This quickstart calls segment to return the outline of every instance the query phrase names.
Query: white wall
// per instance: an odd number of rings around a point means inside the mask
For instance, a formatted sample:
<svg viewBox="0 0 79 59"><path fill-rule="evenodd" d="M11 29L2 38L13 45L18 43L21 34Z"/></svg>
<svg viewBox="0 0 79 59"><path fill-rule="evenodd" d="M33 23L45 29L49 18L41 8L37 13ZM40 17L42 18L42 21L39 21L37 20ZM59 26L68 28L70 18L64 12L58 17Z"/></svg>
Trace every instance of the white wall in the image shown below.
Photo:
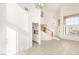
<svg viewBox="0 0 79 59"><path fill-rule="evenodd" d="M32 36L31 38L32 33L30 29L32 28L31 25L32 21L29 19L28 18L28 12L26 11L17 4L11 4L13 3L9 4L11 3L7 4L6 3L7 15L7 25L16 31L17 33L16 47L17 52L24 50L31 47L32 45L31 40L32 42Z"/></svg>
<svg viewBox="0 0 79 59"><path fill-rule="evenodd" d="M31 9L29 12L30 16L32 20L32 22L37 23L39 23L41 19L40 17L41 11L40 13L40 9L34 8L35 9Z"/></svg>
<svg viewBox="0 0 79 59"><path fill-rule="evenodd" d="M4 3L0 3L0 54L5 54L6 52L6 37L5 30L5 26L6 14L6 7Z"/></svg>
<svg viewBox="0 0 79 59"><path fill-rule="evenodd" d="M18 4L6 4L6 6L5 8L5 4L1 4L0 7L0 19L4 19L5 17L4 18L5 14L7 18L7 26L11 27L11 28L16 30L17 32L17 37L18 35L17 40L18 38L17 43L17 51L22 51L20 50L26 49L30 47L32 46L32 27L32 21L37 23L40 22L40 10L34 7L34 4L25 4L26 7L29 8L29 11L27 12L22 9ZM46 16L45 20L47 21L45 21L47 25L48 26L53 29L54 29L54 28L56 24L55 23L56 19L55 18L56 14L52 12L52 13L50 12L54 10L49 11L51 10L47 11L45 12L47 12L45 18ZM3 37L5 34L5 28L4 30L5 26L4 22L2 23L1 21L0 25L1 23L0 27L1 25L2 30L0 30L2 32L0 36L3 38L1 39L5 39L5 37ZM4 46L1 46L0 45L1 49L3 47L3 49L0 50L3 51L4 51L4 47L5 47L5 43L2 43L2 45L4 45ZM27 47L28 43L30 43L31 43L31 44L29 44L29 47ZM39 39L36 41L41 41ZM3 40L0 41L1 43L2 41ZM30 39L29 41L27 40ZM5 42L4 40L3 42Z"/></svg>
<svg viewBox="0 0 79 59"><path fill-rule="evenodd" d="M64 31L63 27L64 29L63 20L63 9L64 8L60 7L60 18L59 16L60 20L60 25L58 33L58 36L62 37L64 35Z"/></svg>
<svg viewBox="0 0 79 59"><path fill-rule="evenodd" d="M6 37L8 42L7 43L6 49L7 53L5 54L15 54L16 52L16 40L17 34L16 30L8 26L6 28Z"/></svg>
<svg viewBox="0 0 79 59"><path fill-rule="evenodd" d="M31 19L33 23L36 23L40 24L40 19L41 21L40 14L41 14L40 11L42 11L38 8L36 8L34 3L28 3L30 4L26 3L20 3L22 4L17 4L19 5L23 8L28 8L28 17L30 21ZM39 43L40 43L40 34L39 32L38 39L34 40ZM32 28L28 29L30 30L30 33L32 33L31 29L32 31ZM39 31L40 33L40 25L38 29ZM32 23L29 24L32 25ZM31 35L30 35L31 37L33 36Z"/></svg>
<svg viewBox="0 0 79 59"><path fill-rule="evenodd" d="M79 13L79 3L66 3L68 4L63 4L62 6L62 10L64 11L62 11L64 16L69 15L76 13Z"/></svg>
<svg viewBox="0 0 79 59"><path fill-rule="evenodd" d="M23 30L27 31L28 33L28 22L27 18L28 20L28 15L27 11L26 11L16 4L7 4L7 8L6 6L7 10L7 21L19 27Z"/></svg>
<svg viewBox="0 0 79 59"><path fill-rule="evenodd" d="M40 18L41 20L40 15L41 14L40 11L42 11L38 8L36 8L34 3L20 3L17 5L19 5L23 8L28 8L28 13L29 11L28 15L29 13L29 18L33 21L31 22L39 23Z"/></svg>
<svg viewBox="0 0 79 59"><path fill-rule="evenodd" d="M57 9L52 10L54 9L51 10L50 8L46 8L48 9L44 10L44 16L43 20L44 18L43 23L46 24L46 25L51 31L52 29L55 36L56 34L57 21L58 14L57 13ZM50 6L49 6L49 7L53 8ZM41 21L42 23L42 20Z"/></svg>

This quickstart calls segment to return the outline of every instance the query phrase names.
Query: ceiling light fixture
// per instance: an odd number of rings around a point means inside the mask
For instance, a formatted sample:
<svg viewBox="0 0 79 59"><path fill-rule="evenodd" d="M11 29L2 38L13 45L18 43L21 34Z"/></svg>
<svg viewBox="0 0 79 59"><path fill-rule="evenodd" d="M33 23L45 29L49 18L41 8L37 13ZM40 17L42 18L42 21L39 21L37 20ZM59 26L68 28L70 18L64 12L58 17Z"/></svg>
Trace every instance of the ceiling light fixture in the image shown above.
<svg viewBox="0 0 79 59"><path fill-rule="evenodd" d="M45 3L35 3L36 8L40 8L41 9L47 6L46 5Z"/></svg>

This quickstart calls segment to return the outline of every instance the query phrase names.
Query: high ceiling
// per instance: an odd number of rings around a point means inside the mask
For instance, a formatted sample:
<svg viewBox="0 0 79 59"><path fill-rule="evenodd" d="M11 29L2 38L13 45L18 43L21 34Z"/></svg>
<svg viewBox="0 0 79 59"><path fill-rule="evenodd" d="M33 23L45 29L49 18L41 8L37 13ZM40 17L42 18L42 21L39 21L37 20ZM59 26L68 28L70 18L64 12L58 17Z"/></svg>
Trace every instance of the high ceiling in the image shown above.
<svg viewBox="0 0 79 59"><path fill-rule="evenodd" d="M46 10L52 11L50 10L55 11L63 4L59 3L46 3L46 4L45 8L43 8L44 12ZM19 3L20 6L24 8L35 8L35 4L33 3Z"/></svg>
<svg viewBox="0 0 79 59"><path fill-rule="evenodd" d="M53 17L53 15L56 16L60 14L61 9L64 9L61 11L65 14L63 15L66 15L79 12L79 3L44 3L47 5L42 9L45 14L49 14L50 16L50 13ZM19 5L23 8L28 8L30 10L36 8L35 5L35 3L21 3L17 4Z"/></svg>
<svg viewBox="0 0 79 59"><path fill-rule="evenodd" d="M63 4L59 3L46 3L46 6L42 9L44 12L45 13L49 13L53 15L57 15L55 14L59 15L56 13L59 13L60 9ZM21 4L17 4L19 5L23 8L33 9L36 8L34 3L19 3Z"/></svg>

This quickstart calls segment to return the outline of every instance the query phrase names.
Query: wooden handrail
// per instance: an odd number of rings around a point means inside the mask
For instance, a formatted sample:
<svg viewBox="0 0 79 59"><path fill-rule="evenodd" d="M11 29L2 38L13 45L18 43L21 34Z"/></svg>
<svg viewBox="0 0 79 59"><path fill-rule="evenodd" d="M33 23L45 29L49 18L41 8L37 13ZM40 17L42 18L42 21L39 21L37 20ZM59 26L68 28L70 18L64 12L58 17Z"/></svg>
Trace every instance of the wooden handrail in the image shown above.
<svg viewBox="0 0 79 59"><path fill-rule="evenodd" d="M53 36L53 32L48 28L44 25L42 23L41 26L41 31L42 31L52 36Z"/></svg>
<svg viewBox="0 0 79 59"><path fill-rule="evenodd" d="M74 16L78 16L79 18L79 13L75 13L70 15L64 16L64 20L66 20L66 18L73 17Z"/></svg>

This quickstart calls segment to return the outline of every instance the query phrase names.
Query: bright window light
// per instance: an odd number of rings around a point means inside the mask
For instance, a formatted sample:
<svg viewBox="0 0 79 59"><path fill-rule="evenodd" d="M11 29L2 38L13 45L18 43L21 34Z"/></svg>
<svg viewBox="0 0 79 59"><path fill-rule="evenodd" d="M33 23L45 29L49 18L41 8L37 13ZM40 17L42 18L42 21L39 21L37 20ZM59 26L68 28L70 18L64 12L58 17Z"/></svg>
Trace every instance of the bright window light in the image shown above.
<svg viewBox="0 0 79 59"><path fill-rule="evenodd" d="M67 18L66 21L66 25L79 25L79 17L74 16L74 17Z"/></svg>

